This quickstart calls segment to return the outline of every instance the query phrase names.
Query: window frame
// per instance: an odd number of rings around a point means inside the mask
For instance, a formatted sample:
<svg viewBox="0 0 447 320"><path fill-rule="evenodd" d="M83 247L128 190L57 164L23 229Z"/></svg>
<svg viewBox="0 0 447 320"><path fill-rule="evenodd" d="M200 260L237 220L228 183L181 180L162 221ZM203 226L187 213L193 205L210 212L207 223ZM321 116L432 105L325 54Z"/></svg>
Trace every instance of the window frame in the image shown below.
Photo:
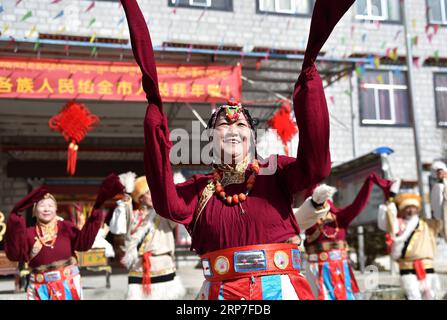
<svg viewBox="0 0 447 320"><path fill-rule="evenodd" d="M399 3L399 19L397 20L391 20L389 17L389 8L387 2L388 0L381 0L381 4L382 12L385 4L386 12L386 18L380 19L379 17L381 16L362 15L357 13L357 8L355 8L356 11L354 17L355 20L360 22L369 21L380 21L381 23L388 24L401 24L403 23L400 2L402 0L397 0ZM372 0L364 0L367 1L367 6L370 5ZM357 3L354 4L357 6Z"/></svg>
<svg viewBox="0 0 447 320"><path fill-rule="evenodd" d="M427 11L427 21L428 25L432 25L447 26L447 1L445 0L443 0L443 2L442 2L444 5L441 4L441 13L443 17L444 20L440 21L432 21L430 18L430 13L428 9ZM429 0L426 0L426 7L428 8L429 6ZM440 1L441 1L441 0L437 0Z"/></svg>
<svg viewBox="0 0 447 320"><path fill-rule="evenodd" d="M294 17L305 17L309 18L312 16L313 10L315 4L315 0L303 0L308 2L309 6L310 9L308 13L302 13L298 12L298 13L294 12L278 11L269 11L261 10L261 1L263 0L256 0L256 13L259 14L264 15L262 14L269 15L276 15ZM279 0L274 0L275 2L275 8L276 6L276 2ZM294 0L289 0L292 1Z"/></svg>
<svg viewBox="0 0 447 320"><path fill-rule="evenodd" d="M210 10L226 12L233 12L233 0L223 0L227 3L226 4L225 8L219 8L213 7L212 2L214 0L205 0L212 5L208 6L200 5L201 4L196 5L192 4L195 0L188 0L188 4L178 4L174 3L178 0L168 0L168 7L180 8L204 10Z"/></svg>
<svg viewBox="0 0 447 320"><path fill-rule="evenodd" d="M399 127L406 128L411 127L412 120L409 108L407 106L408 119L409 117L408 123L396 123L396 107L395 103L394 94L395 90L404 90L408 93L408 75L407 70L400 70L400 72L406 72L406 85L390 83L386 84L370 84L364 83L362 88L362 79L360 76L358 79L359 118L360 126L364 127L368 127L377 126L398 128ZM374 95L375 101L374 107L376 111L376 115L381 113L377 113L377 109L381 107L377 100L378 98L378 94L380 90L386 90L390 99L390 113L392 118L391 120L379 119L363 119L363 113L364 105L361 98L361 92L363 88L370 89L374 89ZM371 69L373 68L365 70L373 72L388 72L391 82L394 78L393 79L393 74L394 70L388 69Z"/></svg>
<svg viewBox="0 0 447 320"><path fill-rule="evenodd" d="M436 77L439 76L445 76L447 79L447 71L441 71L439 72L434 72L433 75L433 88L434 92L435 104L436 122L437 128L447 129L447 118L446 121L441 121L439 112L438 107L438 97L437 92L440 91L447 92L447 84L446 87L442 87L441 86L442 90L437 90L438 88L436 85ZM441 122L445 123L446 124L441 124Z"/></svg>
<svg viewBox="0 0 447 320"><path fill-rule="evenodd" d="M194 1L196 0L189 0L189 5L192 6L204 7L208 8L212 7L212 0L205 0L206 2L206 4L205 5L199 4L194 4Z"/></svg>

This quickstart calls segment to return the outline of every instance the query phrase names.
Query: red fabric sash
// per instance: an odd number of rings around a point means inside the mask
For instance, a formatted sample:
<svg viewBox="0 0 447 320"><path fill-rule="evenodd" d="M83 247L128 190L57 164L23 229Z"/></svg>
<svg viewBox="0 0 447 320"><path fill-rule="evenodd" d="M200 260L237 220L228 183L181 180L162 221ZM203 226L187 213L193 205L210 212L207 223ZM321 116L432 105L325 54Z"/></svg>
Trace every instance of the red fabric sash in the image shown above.
<svg viewBox="0 0 447 320"><path fill-rule="evenodd" d="M424 266L422 262L422 260L415 260L414 262L414 266L416 274L418 280L424 280L426 277L426 272Z"/></svg>
<svg viewBox="0 0 447 320"><path fill-rule="evenodd" d="M150 262L151 252L145 252L143 255L143 276L142 280L143 292L145 295L149 295L151 292L151 273L150 275L151 264Z"/></svg>

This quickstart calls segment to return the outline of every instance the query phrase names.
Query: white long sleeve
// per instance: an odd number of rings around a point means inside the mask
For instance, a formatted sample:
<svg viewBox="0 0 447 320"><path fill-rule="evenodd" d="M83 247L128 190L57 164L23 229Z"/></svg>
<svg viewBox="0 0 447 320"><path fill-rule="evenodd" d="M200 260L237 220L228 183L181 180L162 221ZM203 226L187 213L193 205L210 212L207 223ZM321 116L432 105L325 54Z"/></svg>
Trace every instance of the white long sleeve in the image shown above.
<svg viewBox="0 0 447 320"><path fill-rule="evenodd" d="M320 210L316 210L313 206L311 202L311 197L308 197L303 203L300 207L294 210L294 214L301 231L303 231L309 228L315 224L320 218L322 218L329 212L330 208L329 204L325 203L324 207Z"/></svg>
<svg viewBox="0 0 447 320"><path fill-rule="evenodd" d="M392 233L393 237L394 236L399 232L398 226L397 213L397 208L394 202L390 202L386 204L381 204L379 207L378 214L378 218L377 222L378 224L378 228L386 232ZM391 226L390 224L391 221Z"/></svg>
<svg viewBox="0 0 447 320"><path fill-rule="evenodd" d="M433 214L433 218L438 219L443 219L443 209L444 195L444 191L446 187L444 183L436 183L433 187L431 191L430 198L431 196L431 206Z"/></svg>
<svg viewBox="0 0 447 320"><path fill-rule="evenodd" d="M419 216L415 215L416 216L411 217L409 221L408 221L404 231L397 237L394 239L393 244L391 250L391 257L395 260L397 260L401 258L403 248L405 244L405 243L411 235L417 226L419 222Z"/></svg>
<svg viewBox="0 0 447 320"><path fill-rule="evenodd" d="M127 233L127 222L126 209L126 205L123 201L119 200L118 202L117 200L117 206L114 211L111 219L109 228L111 233L117 235L122 235Z"/></svg>
<svg viewBox="0 0 447 320"><path fill-rule="evenodd" d="M115 252L112 245L105 239L106 237L106 233L105 231L102 227L98 232L93 245L92 244L92 248L104 248L105 250L105 255L107 258L111 258L115 257Z"/></svg>

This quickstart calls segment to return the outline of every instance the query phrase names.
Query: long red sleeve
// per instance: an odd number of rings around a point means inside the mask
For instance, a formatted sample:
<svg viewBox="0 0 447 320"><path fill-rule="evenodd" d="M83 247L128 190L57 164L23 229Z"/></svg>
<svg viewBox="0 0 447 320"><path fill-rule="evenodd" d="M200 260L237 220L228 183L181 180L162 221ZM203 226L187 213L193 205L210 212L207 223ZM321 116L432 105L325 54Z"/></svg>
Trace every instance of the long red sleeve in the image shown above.
<svg viewBox="0 0 447 320"><path fill-rule="evenodd" d="M10 215L7 226L8 230L5 240L5 250L8 258L12 261L19 261L28 262L31 268L49 264L55 261L65 260L74 255L74 251L86 251L91 248L102 224L102 214L101 210L95 210L86 222L81 231L70 221L58 221L58 235L53 249L43 247L39 253L34 258L30 260L31 249L36 241L36 235L35 226L26 227L25 218L14 213Z"/></svg>
<svg viewBox="0 0 447 320"><path fill-rule="evenodd" d="M286 157L279 158L279 169L283 172L279 173L288 187L288 191L292 194L310 187L326 178L330 174L329 127L329 116L322 81L314 64L318 54L339 20L354 2L354 0L335 1L331 0L317 0L314 8L308 42L300 76L295 86L293 97L294 110L299 130L299 144L296 161Z"/></svg>
<svg viewBox="0 0 447 320"><path fill-rule="evenodd" d="M44 196L48 192L43 185L39 187L34 189L20 201L16 204L10 213L7 222L7 229L6 227L4 246L5 252L9 260L14 261L28 261L31 247L27 239L27 227L25 218L18 213L24 211L29 208L30 208Z"/></svg>
<svg viewBox="0 0 447 320"><path fill-rule="evenodd" d="M295 113L299 130L299 142L297 158L280 157L279 162L280 175L288 187L288 191L292 194L310 187L316 183L320 182L328 176L330 172L331 164L329 146L329 116L324 92L321 79L314 65L302 71L302 72L295 86L293 101Z"/></svg>
<svg viewBox="0 0 447 320"><path fill-rule="evenodd" d="M5 250L8 258L13 261L19 261L28 262L31 268L49 264L54 262L68 259L74 255L74 251L86 251L91 248L102 224L103 218L101 209L93 209L92 213L80 231L71 221L57 221L58 230L56 240L52 249L44 245L33 258L31 255L31 251L37 240L36 226L27 227L24 217L17 214L22 211L32 206L40 200L45 195L46 191L43 186L34 190L16 205L8 218L7 229L5 237ZM112 174L106 178L100 186L95 206L99 206L105 201L112 198L123 189L118 177Z"/></svg>
<svg viewBox="0 0 447 320"><path fill-rule="evenodd" d="M345 240L347 230L352 221L363 211L369 200L374 184L376 184L381 187L389 185L391 181L379 178L376 173L371 173L366 179L353 202L349 205L343 208L337 208L333 203L329 201L331 209L330 210L335 216L337 224L333 221L325 224L322 227L324 231L315 239L310 242L306 239L306 244L323 242L328 241L338 241ZM318 223L306 230L306 236L311 237L318 228ZM329 238L325 235L334 235L334 238ZM336 227L340 228L337 233Z"/></svg>
<svg viewBox="0 0 447 320"><path fill-rule="evenodd" d="M340 227L348 227L351 222L363 211L367 204L369 200L374 184L374 174L370 174L366 179L356 197L353 202L349 205L343 208L337 208L331 204L331 212L335 213Z"/></svg>
<svg viewBox="0 0 447 320"><path fill-rule="evenodd" d="M94 209L92 213L80 231L73 223L69 228L72 233L72 251L86 251L90 250L100 229L102 225L103 220L102 211L101 209Z"/></svg>
<svg viewBox="0 0 447 320"><path fill-rule="evenodd" d="M198 196L201 191L197 189L196 177L176 186L173 180L173 174L169 156L172 143L171 144L166 115L163 112L162 101L159 93L156 67L154 54L150 36L145 20L135 0L121 0L125 11L129 27L133 53L143 75L142 80L148 103L144 125L145 145L144 160L146 177L151 191L154 208L161 216L183 224L190 224L198 202ZM206 184L206 179L202 179L203 185L199 182L198 184L202 190Z"/></svg>
<svg viewBox="0 0 447 320"><path fill-rule="evenodd" d="M142 83L148 102L159 108L159 113L151 110L153 115L158 114L161 119L162 111L162 102L158 87L158 80L155 60L151 38L143 14L139 8L136 0L121 0L127 18L134 57L141 69L142 73Z"/></svg>
<svg viewBox="0 0 447 320"><path fill-rule="evenodd" d="M124 186L122 185L118 176L112 173L103 180L99 188L94 206L91 214L80 231L73 223L70 227L72 243L72 251L86 251L91 248L100 229L104 218L102 211L100 208L104 203L106 201L113 198L124 191Z"/></svg>
<svg viewBox="0 0 447 320"><path fill-rule="evenodd" d="M314 7L306 52L303 64L303 70L304 70L313 65L319 52L329 37L338 22L353 4L356 0L317 0Z"/></svg>
<svg viewBox="0 0 447 320"><path fill-rule="evenodd" d="M24 217L16 213L12 212L9 216L7 221L7 225L5 234L4 247L5 253L9 260L14 261L28 261L29 258L30 248L29 244L27 240L27 232L26 221Z"/></svg>

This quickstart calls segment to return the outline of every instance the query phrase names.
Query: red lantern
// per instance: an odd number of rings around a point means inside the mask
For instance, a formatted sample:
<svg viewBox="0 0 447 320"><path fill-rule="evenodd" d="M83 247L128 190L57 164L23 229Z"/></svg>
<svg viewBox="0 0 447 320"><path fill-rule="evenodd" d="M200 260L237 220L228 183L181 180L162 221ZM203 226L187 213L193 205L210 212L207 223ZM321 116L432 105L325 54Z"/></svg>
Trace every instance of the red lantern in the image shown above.
<svg viewBox="0 0 447 320"><path fill-rule="evenodd" d="M77 153L79 147L78 145L84 138L87 133L99 125L99 118L91 113L84 104L79 104L74 101L70 101L64 106L60 112L49 120L49 127L53 130L61 132L67 142L69 142L67 162L67 173L72 176L74 175L76 167Z"/></svg>
<svg viewBox="0 0 447 320"><path fill-rule="evenodd" d="M289 152L287 144L293 137L298 131L298 129L295 123L291 118L291 111L290 102L287 100L281 100L281 106L279 110L274 114L272 118L268 120L268 125L272 128L277 130L277 135L281 138L284 148L286 155L290 154Z"/></svg>

